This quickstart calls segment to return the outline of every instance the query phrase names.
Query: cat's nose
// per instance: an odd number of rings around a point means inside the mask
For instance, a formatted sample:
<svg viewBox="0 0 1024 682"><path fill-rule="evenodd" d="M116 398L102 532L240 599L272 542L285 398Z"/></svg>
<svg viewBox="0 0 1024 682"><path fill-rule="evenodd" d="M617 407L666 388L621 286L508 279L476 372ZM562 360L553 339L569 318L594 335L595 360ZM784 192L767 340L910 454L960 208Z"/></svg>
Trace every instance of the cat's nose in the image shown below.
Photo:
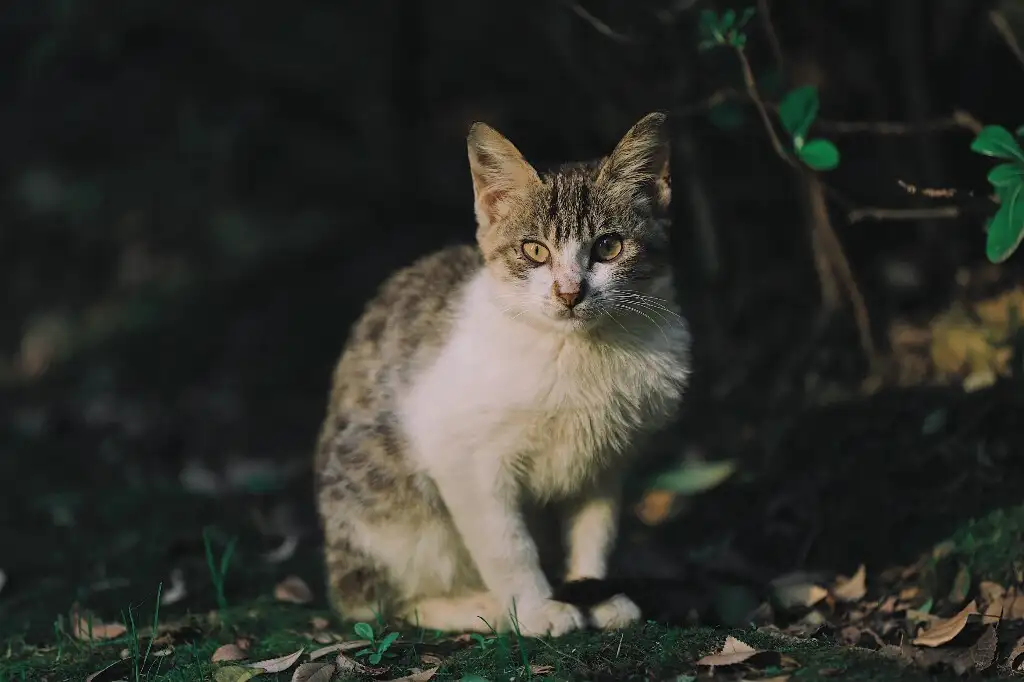
<svg viewBox="0 0 1024 682"><path fill-rule="evenodd" d="M564 288L556 281L553 285L553 289L555 296L561 300L568 308L573 308L579 302L582 297L582 283L577 284L571 288L568 287Z"/></svg>

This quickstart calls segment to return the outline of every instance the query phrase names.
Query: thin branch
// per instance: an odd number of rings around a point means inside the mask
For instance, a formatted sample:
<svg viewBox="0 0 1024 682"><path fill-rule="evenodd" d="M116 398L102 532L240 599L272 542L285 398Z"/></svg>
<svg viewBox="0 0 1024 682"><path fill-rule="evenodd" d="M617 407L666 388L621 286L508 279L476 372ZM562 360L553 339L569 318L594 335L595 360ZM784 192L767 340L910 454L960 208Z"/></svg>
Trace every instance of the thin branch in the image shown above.
<svg viewBox="0 0 1024 682"><path fill-rule="evenodd" d="M814 125L823 131L839 134L851 134L866 133L884 135L913 135L945 130L964 129L977 134L983 126L974 116L964 110L955 110L951 116L917 124L904 122L876 121L861 122L817 120Z"/></svg>
<svg viewBox="0 0 1024 682"><path fill-rule="evenodd" d="M599 33L616 42L623 44L628 44L635 41L630 37L617 31L576 2L568 0L564 3L571 11L588 23Z"/></svg>
<svg viewBox="0 0 1024 682"><path fill-rule="evenodd" d="M943 206L939 207L914 209L895 209L866 207L853 210L847 214L847 223L854 224L866 220L884 220L911 221L931 219L948 219L960 217L962 213L960 206Z"/></svg>
<svg viewBox="0 0 1024 682"><path fill-rule="evenodd" d="M757 12L762 22L763 28L768 38L774 57L777 66L782 73L785 73L785 61L780 41L774 27L771 17L768 0L758 0Z"/></svg>
<svg viewBox="0 0 1024 682"><path fill-rule="evenodd" d="M1015 56L1020 64L1024 67L1024 55L1009 23L1003 14L997 10L992 10L988 13L990 22L1000 35L1004 42Z"/></svg>
<svg viewBox="0 0 1024 682"><path fill-rule="evenodd" d="M735 47L734 51L739 59L747 94L759 112L765 129L769 136L772 145L777 155L789 165L798 171L802 171L800 164L790 156L775 129L765 103L761 97L757 87L755 78L749 61L742 47Z"/></svg>

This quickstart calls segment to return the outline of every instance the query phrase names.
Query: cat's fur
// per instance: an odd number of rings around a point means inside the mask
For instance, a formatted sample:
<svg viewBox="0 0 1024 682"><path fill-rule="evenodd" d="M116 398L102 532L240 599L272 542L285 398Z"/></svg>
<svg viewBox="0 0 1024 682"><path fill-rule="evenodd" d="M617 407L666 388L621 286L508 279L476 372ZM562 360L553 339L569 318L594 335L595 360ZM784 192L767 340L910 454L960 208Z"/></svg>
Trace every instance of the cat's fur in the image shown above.
<svg viewBox="0 0 1024 682"><path fill-rule="evenodd" d="M564 524L567 580L605 577L607 556L616 535L622 470L646 439L675 414L688 374L689 332L675 305L668 247L669 147L664 114L654 113L635 124L608 158L593 163L568 165L541 177L508 140L482 123L471 127L468 144L477 219L477 247L448 247L392 275L355 325L335 373L327 417L320 435L316 465L318 503L324 534L330 600L344 618L369 619L379 612L441 630L508 629L512 608L523 635L561 634L586 625L583 615L575 606L551 600L552 586L541 568L538 544L525 523L526 510L544 509ZM637 607L621 595L595 607L589 617L600 628L620 627L640 617ZM612 262L592 262L592 244L605 233L622 236L622 251ZM551 251L549 261L538 265L524 256L523 240L539 241ZM557 295L582 286L582 299L571 312Z"/></svg>

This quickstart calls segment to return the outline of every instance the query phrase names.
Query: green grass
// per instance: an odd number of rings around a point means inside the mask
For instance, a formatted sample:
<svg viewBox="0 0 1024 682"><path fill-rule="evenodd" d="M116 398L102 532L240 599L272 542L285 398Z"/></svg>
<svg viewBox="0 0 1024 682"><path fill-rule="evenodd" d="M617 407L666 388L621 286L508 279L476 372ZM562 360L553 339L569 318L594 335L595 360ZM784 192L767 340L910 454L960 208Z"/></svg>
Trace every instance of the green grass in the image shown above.
<svg viewBox="0 0 1024 682"><path fill-rule="evenodd" d="M1014 582L1014 572L1024 566L1024 505L1012 508L995 510L982 518L971 520L961 526L950 538L953 547L951 556L962 562L975 577L1003 583Z"/></svg>

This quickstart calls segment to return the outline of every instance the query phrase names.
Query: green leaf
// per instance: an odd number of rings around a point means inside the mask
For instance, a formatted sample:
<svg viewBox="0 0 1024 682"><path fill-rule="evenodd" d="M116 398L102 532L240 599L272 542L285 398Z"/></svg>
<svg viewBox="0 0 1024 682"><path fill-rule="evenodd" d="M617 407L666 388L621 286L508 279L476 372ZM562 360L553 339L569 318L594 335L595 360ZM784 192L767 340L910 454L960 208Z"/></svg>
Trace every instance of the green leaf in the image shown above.
<svg viewBox="0 0 1024 682"><path fill-rule="evenodd" d="M378 652L374 652L369 656L368 660L371 665L375 665L379 664L382 659L382 654Z"/></svg>
<svg viewBox="0 0 1024 682"><path fill-rule="evenodd" d="M971 144L970 149L980 154L1005 159L1016 159L1024 162L1024 152L1011 134L1002 126L990 125L982 128Z"/></svg>
<svg viewBox="0 0 1024 682"><path fill-rule="evenodd" d="M726 461L706 462L696 461L686 463L674 470L662 474L654 479L651 485L652 489L669 491L683 495L690 495L708 490L717 486L731 476L737 467L735 461L725 460Z"/></svg>
<svg viewBox="0 0 1024 682"><path fill-rule="evenodd" d="M742 127L746 119L744 108L742 104L735 100L727 100L710 108L707 113L710 121L716 126L727 131L735 131Z"/></svg>
<svg viewBox="0 0 1024 682"><path fill-rule="evenodd" d="M808 141L799 148L798 155L805 164L815 170L831 170L838 166L840 158L839 152L835 145L829 140L819 138Z"/></svg>
<svg viewBox="0 0 1024 682"><path fill-rule="evenodd" d="M733 28L737 17L735 10L730 8L725 11L722 16L717 29L722 33L726 33Z"/></svg>
<svg viewBox="0 0 1024 682"><path fill-rule="evenodd" d="M996 187L1005 187L1021 182L1024 178L1024 166L1012 163L1004 163L993 168L989 173L987 178L992 185Z"/></svg>
<svg viewBox="0 0 1024 682"><path fill-rule="evenodd" d="M794 138L804 138L817 115L819 110L819 101L816 86L808 85L791 90L779 104L779 116L784 129Z"/></svg>
<svg viewBox="0 0 1024 682"><path fill-rule="evenodd" d="M257 668L234 665L229 665L216 670L214 677L215 682L244 682L256 676L264 674L264 670Z"/></svg>
<svg viewBox="0 0 1024 682"><path fill-rule="evenodd" d="M756 12L756 8L752 6L744 9L737 24L737 29L742 28L755 16Z"/></svg>
<svg viewBox="0 0 1024 682"><path fill-rule="evenodd" d="M396 632L391 632L380 642L378 646L378 650L382 652L388 649L398 638L400 633Z"/></svg>
<svg viewBox="0 0 1024 682"><path fill-rule="evenodd" d="M373 642L375 638L373 628L368 624L364 622L359 622L354 625L354 631L360 638L369 640Z"/></svg>
<svg viewBox="0 0 1024 682"><path fill-rule="evenodd" d="M1002 204L989 225L988 230L986 248L986 254L991 263L1000 263L1006 260L1016 250L1024 236L1024 208L1021 204L1021 195L1024 190L1024 183L1018 183L1007 191Z"/></svg>

